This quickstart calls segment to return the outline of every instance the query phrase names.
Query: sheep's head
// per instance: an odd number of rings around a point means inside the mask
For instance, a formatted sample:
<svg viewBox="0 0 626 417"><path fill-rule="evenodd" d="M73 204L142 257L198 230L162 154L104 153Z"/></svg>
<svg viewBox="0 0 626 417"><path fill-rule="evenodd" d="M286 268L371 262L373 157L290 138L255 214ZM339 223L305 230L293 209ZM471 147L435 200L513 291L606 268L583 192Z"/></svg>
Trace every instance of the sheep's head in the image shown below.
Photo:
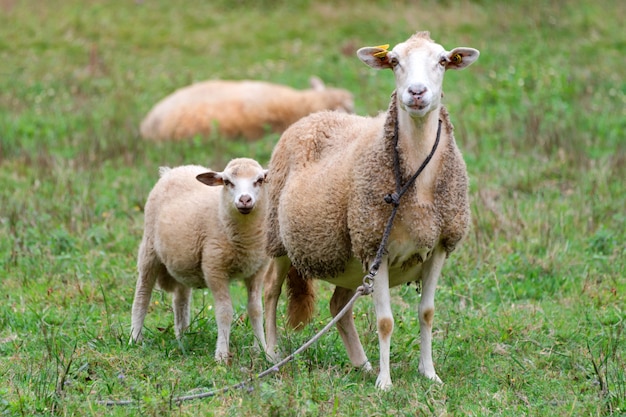
<svg viewBox="0 0 626 417"><path fill-rule="evenodd" d="M323 104L323 109L337 111L345 113L354 113L354 99L352 93L347 90L338 88L328 88L320 78L313 75L310 80L311 89L316 92L321 93L319 96Z"/></svg>
<svg viewBox="0 0 626 417"><path fill-rule="evenodd" d="M443 79L445 71L449 69L462 69L473 63L479 57L479 51L473 48L461 47L448 51L431 39L428 32L418 32L406 41L395 46L391 51L387 50L388 45L361 48L357 52L358 57L366 64L375 69L392 69L395 75L397 95L401 108L413 117L423 117L433 110L438 108L441 100Z"/></svg>
<svg viewBox="0 0 626 417"><path fill-rule="evenodd" d="M256 205L259 199L263 184L267 175L267 170L263 169L256 161L246 158L239 158L231 161L229 163L222 172L211 171L197 175L197 180L209 186L223 186L222 192L227 201L232 202L232 206L240 213L246 215L252 212Z"/></svg>

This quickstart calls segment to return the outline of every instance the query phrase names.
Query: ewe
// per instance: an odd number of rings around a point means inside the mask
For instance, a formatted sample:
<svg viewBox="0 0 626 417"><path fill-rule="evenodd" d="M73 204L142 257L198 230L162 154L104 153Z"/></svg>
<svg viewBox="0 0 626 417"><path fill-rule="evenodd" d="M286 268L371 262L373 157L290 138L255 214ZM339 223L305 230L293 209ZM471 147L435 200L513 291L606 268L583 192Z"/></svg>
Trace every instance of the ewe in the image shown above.
<svg viewBox="0 0 626 417"><path fill-rule="evenodd" d="M171 139L178 140L190 138L196 135L209 136L216 126L221 136L232 138L241 137L251 140L260 138L269 131L281 133L290 125L299 119L311 113L323 110L337 110L352 113L354 107L352 94L346 90L326 88L320 79L313 77L311 81L312 89L299 91L286 86L256 81L233 81L217 80L201 82L179 89L156 104L150 111L140 125L140 131L143 138L159 141Z"/></svg>
<svg viewBox="0 0 626 417"><path fill-rule="evenodd" d="M394 158L398 159L402 186L433 151L433 157L402 199L381 264L373 284L373 294L380 348L380 370L376 383L377 388L388 389L392 384L389 361L391 335L394 327L389 288L412 281L422 281L422 295L418 310L421 336L419 371L428 378L440 382L433 364L431 351L435 287L445 259L466 234L469 226L468 181L465 164L455 142L452 124L441 102L444 73L447 69L462 69L475 61L480 54L476 49L461 47L448 51L431 40L428 32L419 32L390 51L385 47L363 47L356 53L364 63L376 69L391 69L395 76L396 88L387 112L373 118L330 112L317 113L295 123L281 137L273 152L269 166L267 187L269 202L267 233L268 254L274 258L275 276L269 276L265 283L265 312L268 353L276 358L276 305L287 273L290 302L298 302L288 307L289 323L296 326L307 321L312 313L313 278L326 280L336 286L329 307L335 316L349 300L363 281L364 271L371 267L395 201L391 194L398 190L394 173ZM357 334L351 310L338 323L338 329L353 365L371 369Z"/></svg>
<svg viewBox="0 0 626 417"><path fill-rule="evenodd" d="M270 261L264 250L264 222L267 200L264 184L267 172L253 159L240 158L230 161L223 172L215 172L199 166L183 166L171 169L161 168L161 177L149 195L145 208L145 229L138 256L138 278L132 310L131 342L141 340L143 324L155 283L168 292L172 292L176 336L180 338L189 325L191 288L209 288L213 294L218 332L215 357L218 361L228 361L230 328L233 316L233 310L229 292L230 280L239 279L244 280L248 294L247 311L257 340L265 349L265 340L263 331L261 294L263 277Z"/></svg>

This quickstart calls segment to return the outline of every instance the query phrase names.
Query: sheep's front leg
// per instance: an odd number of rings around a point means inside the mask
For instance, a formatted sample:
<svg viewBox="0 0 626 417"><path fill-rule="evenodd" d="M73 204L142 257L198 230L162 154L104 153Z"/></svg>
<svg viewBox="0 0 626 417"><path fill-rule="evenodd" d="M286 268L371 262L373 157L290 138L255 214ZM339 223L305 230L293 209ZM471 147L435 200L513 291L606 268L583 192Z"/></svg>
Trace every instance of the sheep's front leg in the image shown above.
<svg viewBox="0 0 626 417"><path fill-rule="evenodd" d="M268 269L264 281L265 318L266 336L266 354L269 360L275 363L279 361L280 357L279 353L276 351L277 347L277 329L276 325L277 307L278 302L281 292L283 283L291 266L291 261L285 256L271 260L271 265Z"/></svg>
<svg viewBox="0 0 626 417"><path fill-rule="evenodd" d="M421 345L420 350L420 360L418 369L421 374L434 381L440 383L442 382L436 373L432 358L432 326L434 315L434 299L438 279L446 257L445 251L438 246L430 258L424 263L422 273L422 293L419 306L420 336Z"/></svg>
<svg viewBox="0 0 626 417"><path fill-rule="evenodd" d="M337 328L347 351L349 357L353 365L357 367L360 367L369 372L372 368L365 353L355 326L353 317L352 308L337 322ZM331 314L335 317L354 295L355 291L340 287L336 287L330 302L330 308Z"/></svg>
<svg viewBox="0 0 626 417"><path fill-rule="evenodd" d="M229 352L229 342L231 325L233 318L233 309L230 294L228 277L225 275L212 275L207 278L207 284L213 295L215 306L215 315L217 324L218 336L216 346L215 357L216 361L228 363L230 359Z"/></svg>
<svg viewBox="0 0 626 417"><path fill-rule="evenodd" d="M266 350L266 344L263 326L262 288L263 286L263 281L268 268L272 268L270 263L264 266L252 277L246 280L245 281L248 296L247 309L250 322L255 336L254 347L258 348L259 342L264 351Z"/></svg>
<svg viewBox="0 0 626 417"><path fill-rule="evenodd" d="M394 321L391 306L387 257L385 256L382 261L378 272L374 279L373 297L377 321L377 327L379 339L380 363L380 371L375 385L382 390L386 390L392 387L392 382L390 372L390 353L391 337L394 327Z"/></svg>
<svg viewBox="0 0 626 417"><path fill-rule="evenodd" d="M173 302L175 330L175 335L179 340L183 334L188 328L190 323L190 308L191 288L185 286L185 285L180 284L175 287L172 298Z"/></svg>

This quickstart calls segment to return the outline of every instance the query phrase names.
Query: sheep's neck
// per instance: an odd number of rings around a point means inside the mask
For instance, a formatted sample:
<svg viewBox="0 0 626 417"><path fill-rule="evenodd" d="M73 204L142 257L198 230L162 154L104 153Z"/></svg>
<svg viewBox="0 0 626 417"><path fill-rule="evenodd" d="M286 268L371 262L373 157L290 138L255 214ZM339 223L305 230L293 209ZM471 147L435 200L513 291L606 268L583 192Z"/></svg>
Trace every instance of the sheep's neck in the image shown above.
<svg viewBox="0 0 626 417"><path fill-rule="evenodd" d="M260 210L261 212L261 207L256 207L255 209L257 213L254 212L247 215L241 215L238 213L229 213L222 207L220 207L220 219L222 224L226 230L228 236L230 236L233 243L246 244L253 242L262 237L262 216L257 215Z"/></svg>
<svg viewBox="0 0 626 417"><path fill-rule="evenodd" d="M439 121L439 107L428 113L425 117L419 118L411 118L409 114L398 107L398 116L397 120L398 126L398 151L400 155L401 164L411 172L418 168L429 154L434 144L436 139ZM427 175L424 175L424 180L419 182L426 180ZM426 169L424 173L425 174L430 170Z"/></svg>

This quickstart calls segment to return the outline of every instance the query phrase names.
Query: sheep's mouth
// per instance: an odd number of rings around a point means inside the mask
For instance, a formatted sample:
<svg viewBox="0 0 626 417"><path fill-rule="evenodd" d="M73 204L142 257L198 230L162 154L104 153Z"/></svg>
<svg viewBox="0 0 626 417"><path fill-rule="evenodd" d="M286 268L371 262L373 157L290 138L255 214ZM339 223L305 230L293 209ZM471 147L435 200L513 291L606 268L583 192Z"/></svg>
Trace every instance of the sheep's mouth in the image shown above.
<svg viewBox="0 0 626 417"><path fill-rule="evenodd" d="M253 209L253 207L237 207L237 208L240 213L245 215L251 213Z"/></svg>

